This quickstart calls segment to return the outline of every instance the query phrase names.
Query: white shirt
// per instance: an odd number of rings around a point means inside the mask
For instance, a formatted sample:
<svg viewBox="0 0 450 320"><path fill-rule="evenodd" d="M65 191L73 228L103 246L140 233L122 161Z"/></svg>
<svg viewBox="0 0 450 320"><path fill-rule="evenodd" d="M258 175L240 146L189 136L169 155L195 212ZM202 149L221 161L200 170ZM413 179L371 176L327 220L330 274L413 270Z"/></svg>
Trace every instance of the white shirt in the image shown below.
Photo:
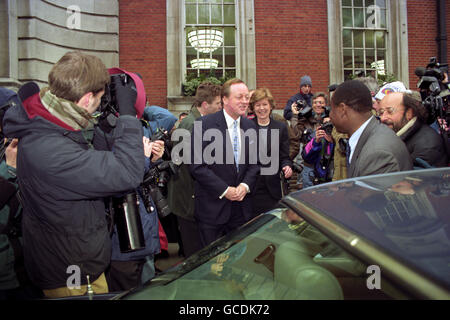
<svg viewBox="0 0 450 320"><path fill-rule="evenodd" d="M357 129L349 139L349 145L351 149L350 152L349 161L349 165L351 162L351 160L357 144L364 130L373 117L372 115L370 118Z"/></svg>
<svg viewBox="0 0 450 320"><path fill-rule="evenodd" d="M227 114L227 113L224 108L223 111L225 118L228 132L231 142L233 142L233 138L234 122L235 121L231 116ZM241 139L240 124L241 117L239 117L235 120L237 120L238 141L238 149L240 150L241 143ZM240 183L246 188L248 194L250 191L249 186L244 183ZM222 199L228 191L229 187L228 186L224 193L218 198ZM240 152L239 150L239 154L240 156Z"/></svg>

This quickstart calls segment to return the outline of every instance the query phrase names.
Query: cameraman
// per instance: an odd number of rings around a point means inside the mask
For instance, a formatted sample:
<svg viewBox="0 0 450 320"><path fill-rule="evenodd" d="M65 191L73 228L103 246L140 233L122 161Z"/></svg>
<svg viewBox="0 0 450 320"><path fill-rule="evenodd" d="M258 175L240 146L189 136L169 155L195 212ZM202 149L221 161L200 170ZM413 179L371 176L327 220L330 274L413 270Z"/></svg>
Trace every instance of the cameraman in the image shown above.
<svg viewBox="0 0 450 320"><path fill-rule="evenodd" d="M307 177L313 180L312 183L314 185L331 181L333 176L332 169L333 168L332 164L334 149L334 142L332 136L332 131L333 127L328 116L323 119L322 125L318 127L313 138L305 146L302 152L302 157L306 163L313 165L313 176ZM305 176L303 176L303 177L305 181Z"/></svg>
<svg viewBox="0 0 450 320"><path fill-rule="evenodd" d="M43 290L46 297L52 298L85 294L88 274L95 293L107 293L108 289L104 272L110 262L111 248L103 198L135 189L141 183L144 172L144 153L142 145L143 130L136 116L135 100L124 104L114 129L108 133L101 131L92 115L97 109L110 78L106 67L99 58L76 51L66 53L52 68L49 74L49 86L25 100L23 104L10 108L4 118L4 131L8 137L19 138L17 164L17 176L24 203L22 226L25 266L32 281ZM96 150L97 144L108 135L114 139L114 151Z"/></svg>
<svg viewBox="0 0 450 320"><path fill-rule="evenodd" d="M286 120L291 120L293 113L292 109L294 105L297 107L299 101L304 102L305 106L312 107L313 94L311 93L312 83L310 76L306 75L301 78L300 85L300 92L291 97L288 101L284 109L283 115Z"/></svg>
<svg viewBox="0 0 450 320"><path fill-rule="evenodd" d="M312 110L306 114L302 115L300 110L294 105L292 107L292 113L291 126L296 139L292 142L295 144L294 149L298 150L298 154L297 158L301 157L301 153L304 146L311 140L315 130L319 127L322 122L327 110L328 100L328 96L322 92L318 92L313 97L313 103ZM303 180L303 189L312 185L312 183L308 177L313 173L313 168L312 164L303 162L303 168L302 172Z"/></svg>

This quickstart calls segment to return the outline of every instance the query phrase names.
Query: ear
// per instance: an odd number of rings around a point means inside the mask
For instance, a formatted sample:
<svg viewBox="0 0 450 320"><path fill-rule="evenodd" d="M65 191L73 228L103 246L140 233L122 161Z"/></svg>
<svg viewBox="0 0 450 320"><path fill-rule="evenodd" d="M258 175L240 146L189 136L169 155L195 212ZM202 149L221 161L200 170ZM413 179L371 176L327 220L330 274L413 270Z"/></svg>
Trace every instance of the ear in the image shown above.
<svg viewBox="0 0 450 320"><path fill-rule="evenodd" d="M84 94L76 104L80 107L86 109L86 111L88 107L91 99L93 97L93 93L91 92L87 92L89 93Z"/></svg>
<svg viewBox="0 0 450 320"><path fill-rule="evenodd" d="M200 107L203 109L206 109L208 105L209 104L205 101L202 102Z"/></svg>
<svg viewBox="0 0 450 320"><path fill-rule="evenodd" d="M407 120L410 121L414 116L413 111L411 108L407 110L405 114Z"/></svg>

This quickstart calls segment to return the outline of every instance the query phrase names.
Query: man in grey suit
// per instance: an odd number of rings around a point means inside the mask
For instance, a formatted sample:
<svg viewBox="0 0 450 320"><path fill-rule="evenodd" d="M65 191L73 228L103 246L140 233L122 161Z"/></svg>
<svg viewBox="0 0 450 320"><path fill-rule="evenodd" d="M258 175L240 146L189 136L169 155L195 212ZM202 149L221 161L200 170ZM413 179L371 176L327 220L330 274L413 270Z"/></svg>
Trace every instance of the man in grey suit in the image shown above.
<svg viewBox="0 0 450 320"><path fill-rule="evenodd" d="M349 165L348 172L348 178L391 172L404 171L413 169L412 160L408 151L404 143L393 131L383 124L382 124L371 114L372 104L372 98L369 89L360 81L353 80L345 82L338 86L331 100L331 107L330 117L334 125L338 131L349 135L347 157Z"/></svg>

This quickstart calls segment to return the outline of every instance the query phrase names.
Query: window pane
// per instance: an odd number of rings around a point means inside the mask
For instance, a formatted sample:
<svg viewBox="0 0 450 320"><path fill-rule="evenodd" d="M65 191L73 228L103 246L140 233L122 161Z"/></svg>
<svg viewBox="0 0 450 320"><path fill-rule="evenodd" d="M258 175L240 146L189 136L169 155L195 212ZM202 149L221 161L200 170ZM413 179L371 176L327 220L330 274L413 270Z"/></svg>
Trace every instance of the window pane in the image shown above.
<svg viewBox="0 0 450 320"><path fill-rule="evenodd" d="M233 27L225 27L224 30L224 45L227 46L235 46L235 28Z"/></svg>
<svg viewBox="0 0 450 320"><path fill-rule="evenodd" d="M358 30L356 30L353 32L354 36L354 47L357 48L363 48L363 33L365 32Z"/></svg>
<svg viewBox="0 0 450 320"><path fill-rule="evenodd" d="M351 79L352 74L353 76L353 71L351 70L344 70L344 79L347 80Z"/></svg>
<svg viewBox="0 0 450 320"><path fill-rule="evenodd" d="M225 48L225 67L235 67L236 65L235 48Z"/></svg>
<svg viewBox="0 0 450 320"><path fill-rule="evenodd" d="M344 68L352 68L353 66L352 54L352 50L348 49L347 49L343 51L343 56Z"/></svg>
<svg viewBox="0 0 450 320"><path fill-rule="evenodd" d="M355 18L354 25L356 27L365 27L364 18L364 9L354 9L354 16L355 14L354 20Z"/></svg>
<svg viewBox="0 0 450 320"><path fill-rule="evenodd" d="M385 48L385 33L380 31L379 31L375 33L376 39L376 44L377 48Z"/></svg>
<svg viewBox="0 0 450 320"><path fill-rule="evenodd" d="M211 3L222 3L222 0L210 0Z"/></svg>
<svg viewBox="0 0 450 320"><path fill-rule="evenodd" d="M199 6L198 15L199 13L199 18L198 23L201 24L209 24L209 5L205 5L201 4Z"/></svg>
<svg viewBox="0 0 450 320"><path fill-rule="evenodd" d="M185 0L186 3L194 3L197 1L195 0Z"/></svg>
<svg viewBox="0 0 450 320"><path fill-rule="evenodd" d="M354 0L354 6L357 7L363 7L363 0Z"/></svg>
<svg viewBox="0 0 450 320"><path fill-rule="evenodd" d="M342 3L343 6L352 6L352 0L343 0Z"/></svg>
<svg viewBox="0 0 450 320"><path fill-rule="evenodd" d="M385 61L385 50L377 50L377 61Z"/></svg>
<svg viewBox="0 0 450 320"><path fill-rule="evenodd" d="M234 3L234 0L224 0L224 3Z"/></svg>
<svg viewBox="0 0 450 320"><path fill-rule="evenodd" d="M352 31L350 30L344 29L343 32L343 46L346 47L352 47Z"/></svg>
<svg viewBox="0 0 450 320"><path fill-rule="evenodd" d="M356 68L363 68L364 66L364 50L356 49L358 50L354 50L354 61L355 59L354 66Z"/></svg>
<svg viewBox="0 0 450 320"><path fill-rule="evenodd" d="M189 66L190 66L190 64L193 59L197 59L197 51L192 47L187 47L186 50L186 61Z"/></svg>
<svg viewBox="0 0 450 320"><path fill-rule="evenodd" d="M380 27L382 28L386 28L387 24L386 23L386 10L381 10L380 16L381 14L381 20Z"/></svg>
<svg viewBox="0 0 450 320"><path fill-rule="evenodd" d="M346 27L350 27L354 26L352 24L353 19L352 18L352 9L348 8L344 8L342 9L343 19L343 26Z"/></svg>
<svg viewBox="0 0 450 320"><path fill-rule="evenodd" d="M236 77L236 70L234 69L226 69L225 71L225 75L227 78L231 78Z"/></svg>
<svg viewBox="0 0 450 320"><path fill-rule="evenodd" d="M225 5L223 6L224 10L224 23L227 24L235 24L235 6L233 5Z"/></svg>
<svg viewBox="0 0 450 320"><path fill-rule="evenodd" d="M370 5L374 5L374 0L365 0L365 7L369 7Z"/></svg>
<svg viewBox="0 0 450 320"><path fill-rule="evenodd" d="M372 31L365 31L365 47L368 48L374 48L374 32Z"/></svg>
<svg viewBox="0 0 450 320"><path fill-rule="evenodd" d="M220 48L216 50L212 53L212 58L218 60L219 62L218 66L221 67L223 67L223 47Z"/></svg>
<svg viewBox="0 0 450 320"><path fill-rule="evenodd" d="M386 1L384 0L376 0L376 5L382 8L386 8Z"/></svg>
<svg viewBox="0 0 450 320"><path fill-rule="evenodd" d="M186 5L186 24L196 24L196 5Z"/></svg>
<svg viewBox="0 0 450 320"><path fill-rule="evenodd" d="M187 77L188 79L192 77L193 79L193 77L197 77L198 71L195 69L188 68L186 71Z"/></svg>
<svg viewBox="0 0 450 320"><path fill-rule="evenodd" d="M375 62L375 51L373 50L366 50L366 68L373 68L375 67L371 64Z"/></svg>
<svg viewBox="0 0 450 320"><path fill-rule="evenodd" d="M220 5L212 5L211 8L211 23L214 24L222 24L222 6Z"/></svg>

